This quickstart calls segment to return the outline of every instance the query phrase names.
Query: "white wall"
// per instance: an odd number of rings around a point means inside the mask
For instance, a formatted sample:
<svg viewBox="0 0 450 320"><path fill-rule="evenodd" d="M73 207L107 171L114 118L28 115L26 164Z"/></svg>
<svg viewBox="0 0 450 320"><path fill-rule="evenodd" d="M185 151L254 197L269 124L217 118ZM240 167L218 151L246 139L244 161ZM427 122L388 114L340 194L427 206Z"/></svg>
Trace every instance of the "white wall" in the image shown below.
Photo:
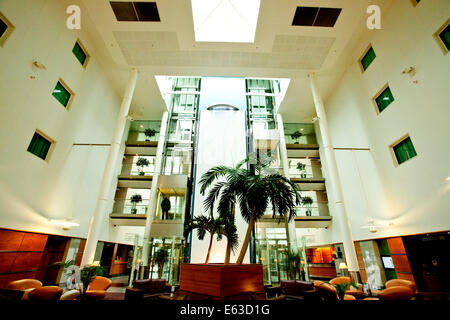
<svg viewBox="0 0 450 320"><path fill-rule="evenodd" d="M450 182L445 180L450 174L450 127L448 123L450 116L450 91L448 86L450 82L450 54L445 55L433 35L449 18L450 4L448 0L423 1L415 8L410 1L396 1L382 18L382 30L368 32L359 42L353 54L353 61L331 96L325 103L334 147L343 148L369 148L371 151L354 151L336 150L336 156L354 239L358 240L450 230ZM388 147L406 134L410 135L418 155L398 167ZM396 100L381 113L377 115L372 99L387 82ZM371 42L377 57L365 72L361 72L357 61ZM315 233L321 244L339 242L339 234L332 228L327 231L323 230ZM371 217L376 223L386 227L373 234L363 227ZM416 68L417 74L413 77L401 74L403 70L412 66ZM389 222L395 223L387 228Z"/></svg>
<svg viewBox="0 0 450 320"><path fill-rule="evenodd" d="M66 7L74 2L54 0L1 0L0 10L16 27L0 52L0 151L0 228L5 228L86 238L109 148L101 147L72 146L75 143L87 143L110 144L121 100L113 90L98 62L95 47L86 30L70 30L66 28ZM47 162L26 151L34 133L37 128L57 142L49 157ZM70 109L66 109L51 95L59 77L76 93ZM77 38L81 39L91 57L85 70L71 52ZM100 240L123 242L124 230L118 231L109 224L109 217L105 216L105 228ZM82 225L67 231L49 224L47 218L72 218ZM32 68L32 61L39 61L47 70Z"/></svg>

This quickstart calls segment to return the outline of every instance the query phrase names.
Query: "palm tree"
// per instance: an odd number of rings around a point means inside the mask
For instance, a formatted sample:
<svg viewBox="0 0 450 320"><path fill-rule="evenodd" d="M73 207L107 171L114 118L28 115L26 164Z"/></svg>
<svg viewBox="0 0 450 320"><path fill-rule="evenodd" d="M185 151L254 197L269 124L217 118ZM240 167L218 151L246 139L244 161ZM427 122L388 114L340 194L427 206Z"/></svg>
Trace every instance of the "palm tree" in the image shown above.
<svg viewBox="0 0 450 320"><path fill-rule="evenodd" d="M248 222L248 227L244 241L239 255L236 264L242 264L246 252L249 244L251 233L257 220L263 216L270 203L273 209L273 218L278 214L281 217L287 216L290 221L295 214L295 207L300 204L301 199L295 184L288 179L271 169L267 168L272 160L269 156L262 159L255 159L256 164L250 164L250 170L242 168L245 163L249 163L250 156L240 162L236 167L217 166L210 169L203 175L200 181L201 188L199 192L203 195L208 187L212 184L215 179L224 176L226 181L218 182L213 186L204 202L205 209L209 210L212 216L215 202L219 198L218 208L219 216L230 223L234 224L235 207L238 203L243 218ZM229 243L227 246L227 252L225 260L225 264L229 263L230 253Z"/></svg>
<svg viewBox="0 0 450 320"><path fill-rule="evenodd" d="M235 211L237 201L241 206L245 201L242 190L245 188L245 175L247 171L241 167L250 160L248 156L247 158L240 162L235 167L219 166L213 167L203 174L199 183L201 187L200 190L201 195L205 195L207 188L217 179L225 176L225 181L217 182L211 189L207 197L204 201L204 209L212 214L216 200L220 197L218 208L219 215L230 228L235 225ZM227 237L228 241L227 242L226 254L224 264L229 264L231 252L235 247L231 238ZM236 247L237 245L237 238L236 240Z"/></svg>
<svg viewBox="0 0 450 320"><path fill-rule="evenodd" d="M169 253L167 249L163 247L156 251L153 258L155 263L158 265L158 278L161 279L162 279L163 270L165 262L167 262L167 261L169 257Z"/></svg>
<svg viewBox="0 0 450 320"><path fill-rule="evenodd" d="M242 264L246 251L247 251L252 231L257 220L263 216L269 205L271 205L273 213L272 217L274 218L278 215L280 217L287 217L288 221L292 220L295 215L295 207L299 205L301 201L296 185L287 178L276 172L272 173L267 167L271 161L263 160L257 160L256 165L251 166L250 170L245 173L244 177L245 181L243 183L245 186L242 196L247 200L240 206L242 216L248 223L247 231L236 264Z"/></svg>

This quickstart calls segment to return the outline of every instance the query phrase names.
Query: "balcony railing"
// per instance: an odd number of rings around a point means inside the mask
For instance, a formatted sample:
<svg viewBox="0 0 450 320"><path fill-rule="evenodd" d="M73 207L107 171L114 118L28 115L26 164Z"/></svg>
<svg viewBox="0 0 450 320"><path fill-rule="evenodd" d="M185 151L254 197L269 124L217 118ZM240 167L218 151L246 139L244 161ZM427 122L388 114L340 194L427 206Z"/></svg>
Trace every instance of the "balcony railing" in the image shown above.
<svg viewBox="0 0 450 320"><path fill-rule="evenodd" d="M164 220L163 220L162 217L162 212L161 208L159 208L156 215L154 216L154 220L156 221L165 221L165 220L170 221L179 221L183 219L184 213L184 206L178 206L176 207L172 207L169 211L167 215Z"/></svg>
<svg viewBox="0 0 450 320"><path fill-rule="evenodd" d="M147 199L143 199L142 202L134 203L132 203L130 199L121 199L119 200L115 200L114 205L113 212L115 213L132 214L147 214L148 202L150 201Z"/></svg>
<svg viewBox="0 0 450 320"><path fill-rule="evenodd" d="M137 167L135 163L131 164L124 164L122 165L121 176L153 176L154 172L154 165L152 164L148 165L150 166L142 167Z"/></svg>

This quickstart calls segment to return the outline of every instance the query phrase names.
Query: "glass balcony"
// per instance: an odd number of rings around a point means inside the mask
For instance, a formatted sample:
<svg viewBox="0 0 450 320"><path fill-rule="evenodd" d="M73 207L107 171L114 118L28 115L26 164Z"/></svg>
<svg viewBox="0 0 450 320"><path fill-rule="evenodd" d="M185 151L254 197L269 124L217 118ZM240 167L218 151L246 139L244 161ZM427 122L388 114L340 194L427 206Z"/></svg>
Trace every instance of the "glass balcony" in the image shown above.
<svg viewBox="0 0 450 320"><path fill-rule="evenodd" d="M132 142L146 141L157 142L159 139L161 125L161 121L155 120L135 120L131 122L130 128L127 141Z"/></svg>
<svg viewBox="0 0 450 320"><path fill-rule="evenodd" d="M113 209L113 213L130 214L147 214L149 199L144 199L143 198L141 202L134 203L129 199L118 199L120 200L115 200Z"/></svg>
<svg viewBox="0 0 450 320"><path fill-rule="evenodd" d="M155 168L155 164L151 163L147 166L137 166L135 161L134 163L130 164L123 164L120 176L124 177L129 176L143 176L141 177L149 176L153 176Z"/></svg>
<svg viewBox="0 0 450 320"><path fill-rule="evenodd" d="M296 207L295 212L296 212L296 216L300 217L315 216L329 216L328 202L314 202L310 205L302 205L298 207Z"/></svg>
<svg viewBox="0 0 450 320"><path fill-rule="evenodd" d="M320 160L315 159L291 158L289 158L288 161L289 168L288 171L290 178L307 179L322 179L323 177Z"/></svg>
<svg viewBox="0 0 450 320"><path fill-rule="evenodd" d="M284 123L284 128L286 144L317 144L316 134L315 133L314 124L308 123Z"/></svg>

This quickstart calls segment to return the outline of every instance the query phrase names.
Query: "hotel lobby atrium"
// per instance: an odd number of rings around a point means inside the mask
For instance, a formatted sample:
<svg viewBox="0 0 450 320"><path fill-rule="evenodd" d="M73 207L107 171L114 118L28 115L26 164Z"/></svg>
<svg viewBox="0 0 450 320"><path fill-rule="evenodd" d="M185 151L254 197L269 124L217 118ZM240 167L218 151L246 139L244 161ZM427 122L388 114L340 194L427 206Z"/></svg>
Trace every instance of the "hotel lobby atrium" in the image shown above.
<svg viewBox="0 0 450 320"><path fill-rule="evenodd" d="M363 301L448 301L450 294L450 125L450 0L121 0L0 0L0 296L0 300L57 300L90 301L253 300L327 303L350 299L355 306Z"/></svg>

